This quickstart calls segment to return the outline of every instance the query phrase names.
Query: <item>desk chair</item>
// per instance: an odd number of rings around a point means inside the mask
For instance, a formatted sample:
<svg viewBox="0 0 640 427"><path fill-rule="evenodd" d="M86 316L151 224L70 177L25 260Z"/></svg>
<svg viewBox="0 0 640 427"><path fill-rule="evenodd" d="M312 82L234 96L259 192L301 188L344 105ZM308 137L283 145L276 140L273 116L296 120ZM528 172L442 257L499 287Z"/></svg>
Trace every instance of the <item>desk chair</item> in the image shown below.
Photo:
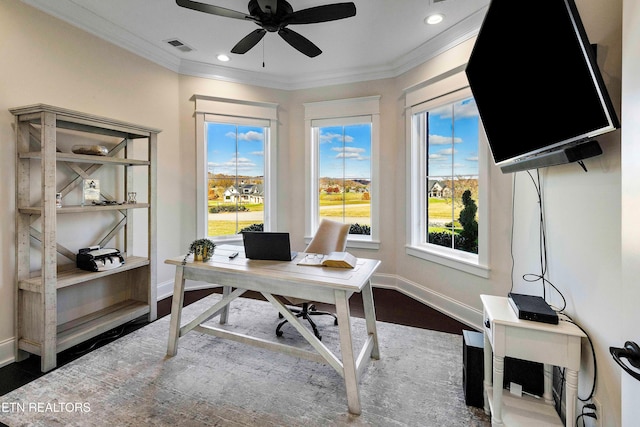
<svg viewBox="0 0 640 427"><path fill-rule="evenodd" d="M345 224L331 220L323 219L320 224L316 233L304 252L309 253L326 254L336 251L341 252L345 251L346 247L350 224ZM324 315L331 315L334 319L334 325L338 324L337 318L335 314L328 312L316 310L313 301L304 300L291 297L285 297L281 297L290 304L300 306L301 304L301 309L291 309L292 312L297 313L295 317L301 317L307 320L310 324L316 337L321 340L321 336L319 333L316 325L311 318L311 316ZM286 319L277 326L276 335L279 337L283 335L281 327L288 322ZM311 268L324 268L322 267L308 267ZM280 318L284 317L279 313Z"/></svg>

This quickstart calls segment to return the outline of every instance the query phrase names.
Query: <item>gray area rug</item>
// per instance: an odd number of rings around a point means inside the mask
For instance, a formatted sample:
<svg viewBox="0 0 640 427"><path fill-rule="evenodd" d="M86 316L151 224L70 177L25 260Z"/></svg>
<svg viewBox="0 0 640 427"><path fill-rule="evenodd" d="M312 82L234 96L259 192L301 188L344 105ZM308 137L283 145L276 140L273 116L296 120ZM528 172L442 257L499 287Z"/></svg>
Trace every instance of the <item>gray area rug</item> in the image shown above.
<svg viewBox="0 0 640 427"><path fill-rule="evenodd" d="M358 416L348 414L344 381L330 366L288 356L192 331L180 339L177 356L170 358L166 356L169 320L168 316L82 357L0 398L0 421L12 427L27 426L343 426L490 426L489 420L482 410L465 405L462 384L462 336L381 322L377 322L381 358L370 362L364 371L360 383L362 414ZM232 303L227 329L312 349L291 325L285 325L283 338L276 338L274 333L279 320L276 310L267 302L241 298ZM319 316L318 323L325 345L339 354L338 330L329 316ZM183 325L221 297L214 294L185 308L183 314ZM354 347L359 350L366 336L364 319L353 318Z"/></svg>

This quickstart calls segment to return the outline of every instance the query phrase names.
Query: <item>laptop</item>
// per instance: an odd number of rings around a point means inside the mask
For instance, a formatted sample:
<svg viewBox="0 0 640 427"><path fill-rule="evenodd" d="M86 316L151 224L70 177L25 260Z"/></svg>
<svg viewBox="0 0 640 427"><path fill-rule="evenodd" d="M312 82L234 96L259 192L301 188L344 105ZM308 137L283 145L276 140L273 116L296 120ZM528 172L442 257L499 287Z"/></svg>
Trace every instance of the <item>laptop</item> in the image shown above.
<svg viewBox="0 0 640 427"><path fill-rule="evenodd" d="M289 233L279 232L251 232L247 231L242 233L246 258L257 260L268 260L291 261L296 257L297 253L290 250L290 244Z"/></svg>

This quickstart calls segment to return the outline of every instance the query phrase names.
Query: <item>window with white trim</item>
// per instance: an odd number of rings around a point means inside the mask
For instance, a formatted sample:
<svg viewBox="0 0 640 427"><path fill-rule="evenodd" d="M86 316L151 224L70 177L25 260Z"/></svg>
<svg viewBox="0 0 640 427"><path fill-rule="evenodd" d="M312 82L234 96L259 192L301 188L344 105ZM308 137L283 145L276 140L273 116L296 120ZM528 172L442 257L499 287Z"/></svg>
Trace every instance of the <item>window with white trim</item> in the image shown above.
<svg viewBox="0 0 640 427"><path fill-rule="evenodd" d="M487 260L488 236L488 208L487 204L488 170L486 141L474 99L465 79L459 76L438 82L431 88L427 85L407 95L407 101L414 104L407 107L407 133L410 137L407 161L409 165L409 221L407 250L408 254L456 268L484 277L488 276Z"/></svg>
<svg viewBox="0 0 640 427"><path fill-rule="evenodd" d="M379 200L378 196L379 106L379 96L310 103L304 104L307 139L306 149L307 165L307 206L306 237L312 236L323 218L351 224L348 240L348 246L354 247L377 248L379 244L378 236Z"/></svg>
<svg viewBox="0 0 640 427"><path fill-rule="evenodd" d="M277 126L277 104L240 101L210 97L196 96L197 148L197 205L197 231L199 236L205 236L215 241L237 240L241 231L246 229L269 231L275 223L275 174L276 170L274 149Z"/></svg>

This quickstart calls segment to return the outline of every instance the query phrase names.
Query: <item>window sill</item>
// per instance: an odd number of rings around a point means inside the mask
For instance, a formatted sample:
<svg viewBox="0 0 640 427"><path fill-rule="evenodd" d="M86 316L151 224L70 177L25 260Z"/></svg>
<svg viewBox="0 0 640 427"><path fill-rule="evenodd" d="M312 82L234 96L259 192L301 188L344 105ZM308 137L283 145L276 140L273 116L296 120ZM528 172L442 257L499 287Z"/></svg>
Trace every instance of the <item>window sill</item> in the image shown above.
<svg viewBox="0 0 640 427"><path fill-rule="evenodd" d="M242 246L243 242L242 235L235 235L231 236L213 237L209 237L207 238L211 240L217 245L227 244L234 245L238 245Z"/></svg>
<svg viewBox="0 0 640 427"><path fill-rule="evenodd" d="M474 275L484 278L489 278L489 274L490 270L488 266L481 265L475 260L476 256L471 255L466 258L463 253L462 256L456 256L456 254L442 252L428 248L425 246L406 246L406 254L428 261L436 263Z"/></svg>
<svg viewBox="0 0 640 427"><path fill-rule="evenodd" d="M376 241L372 240L369 236L365 237L355 237L358 235L349 235L347 242L347 248L352 248L369 249L378 250L380 247L380 241ZM308 244L312 239L312 237L305 237L305 243Z"/></svg>

